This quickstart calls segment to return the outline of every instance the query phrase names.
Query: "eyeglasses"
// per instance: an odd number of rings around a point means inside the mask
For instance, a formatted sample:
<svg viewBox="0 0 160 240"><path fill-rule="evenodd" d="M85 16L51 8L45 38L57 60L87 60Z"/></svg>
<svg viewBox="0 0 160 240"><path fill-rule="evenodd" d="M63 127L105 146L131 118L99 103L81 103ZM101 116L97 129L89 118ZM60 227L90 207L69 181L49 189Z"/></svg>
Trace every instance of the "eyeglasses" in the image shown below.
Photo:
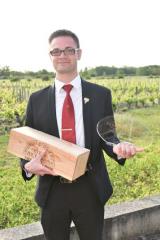
<svg viewBox="0 0 160 240"><path fill-rule="evenodd" d="M66 48L62 50L63 49L56 48L50 51L50 54L53 56L60 56L62 53L63 52L65 56L75 55L76 51L80 50L77 48L77 49L69 47L66 47Z"/></svg>

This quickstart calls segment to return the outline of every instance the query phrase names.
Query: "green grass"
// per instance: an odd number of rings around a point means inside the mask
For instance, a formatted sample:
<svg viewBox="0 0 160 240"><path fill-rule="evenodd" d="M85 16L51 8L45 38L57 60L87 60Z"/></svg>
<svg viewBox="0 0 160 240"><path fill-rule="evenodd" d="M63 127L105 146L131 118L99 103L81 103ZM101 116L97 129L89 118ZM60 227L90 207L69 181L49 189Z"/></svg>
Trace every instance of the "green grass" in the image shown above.
<svg viewBox="0 0 160 240"><path fill-rule="evenodd" d="M30 223L39 219L39 211L34 201L35 179L29 183L27 182L25 183L21 176L21 173L19 165L19 159L12 156L6 151L8 140L8 135L4 136L0 136L0 147L1 145L0 154L0 181L1 185L0 190L0 229L23 224Z"/></svg>
<svg viewBox="0 0 160 240"><path fill-rule="evenodd" d="M160 180L159 182L160 176L160 130L159 126L160 120L160 107L153 107L155 108L138 109L132 110L132 113L137 115L146 126L149 127L151 133L152 133L150 145L143 152L138 154L132 158L127 160L124 167L119 166L113 161L106 156L108 168L114 190L114 193L112 197L109 201L109 204L140 198L151 195L158 194L160 193Z"/></svg>
<svg viewBox="0 0 160 240"><path fill-rule="evenodd" d="M114 189L114 193L112 197L109 201L109 204L140 198L150 195L159 194L160 192L160 132L159 128L160 118L160 107L154 107L156 108L137 109L132 111L132 113L137 114L141 120L149 126L154 136L152 144L142 153L140 153L132 159L128 159L124 167L119 166L116 162L110 159L106 155L106 160L110 176ZM36 181L36 177L31 182L26 182L22 179L19 164L19 159L11 155L6 151L8 140L8 135L0 136L0 176L0 181L1 185L0 190L0 229L33 222L39 220L39 211L34 201L34 194Z"/></svg>

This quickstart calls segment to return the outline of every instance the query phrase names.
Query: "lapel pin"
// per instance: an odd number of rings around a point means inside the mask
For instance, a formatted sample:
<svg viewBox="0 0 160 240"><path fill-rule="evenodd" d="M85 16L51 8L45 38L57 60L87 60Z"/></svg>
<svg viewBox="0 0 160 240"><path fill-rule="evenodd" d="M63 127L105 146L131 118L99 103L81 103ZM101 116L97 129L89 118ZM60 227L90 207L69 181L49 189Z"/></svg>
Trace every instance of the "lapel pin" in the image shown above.
<svg viewBox="0 0 160 240"><path fill-rule="evenodd" d="M85 97L84 100L85 105L88 101L89 102L90 99Z"/></svg>

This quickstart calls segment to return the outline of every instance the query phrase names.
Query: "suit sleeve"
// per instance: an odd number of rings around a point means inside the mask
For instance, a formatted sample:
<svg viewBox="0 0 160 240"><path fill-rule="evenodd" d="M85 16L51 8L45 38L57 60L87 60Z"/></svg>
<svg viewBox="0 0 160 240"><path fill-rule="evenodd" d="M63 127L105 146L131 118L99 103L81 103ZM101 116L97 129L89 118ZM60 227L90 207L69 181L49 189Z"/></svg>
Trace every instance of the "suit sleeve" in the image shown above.
<svg viewBox="0 0 160 240"><path fill-rule="evenodd" d="M26 126L34 128L33 119L32 103L32 99L31 96L28 102L26 113L26 119L25 124ZM27 180L31 180L34 176L34 175L33 173L30 177L27 173L24 168L25 165L28 161L24 159L20 159L20 164L22 171L22 176L25 181Z"/></svg>
<svg viewBox="0 0 160 240"><path fill-rule="evenodd" d="M112 99L111 92L112 91L108 90L106 95L105 98L105 103L104 116L107 117L111 116L114 120L114 115L112 105ZM107 153L107 155L114 159L115 160L121 165L124 165L125 164L125 160L124 158L120 158L113 152L113 148L112 146L108 146L102 139L101 141L103 150ZM116 144L118 144L120 141L117 136L113 135L112 137L111 135L111 141Z"/></svg>

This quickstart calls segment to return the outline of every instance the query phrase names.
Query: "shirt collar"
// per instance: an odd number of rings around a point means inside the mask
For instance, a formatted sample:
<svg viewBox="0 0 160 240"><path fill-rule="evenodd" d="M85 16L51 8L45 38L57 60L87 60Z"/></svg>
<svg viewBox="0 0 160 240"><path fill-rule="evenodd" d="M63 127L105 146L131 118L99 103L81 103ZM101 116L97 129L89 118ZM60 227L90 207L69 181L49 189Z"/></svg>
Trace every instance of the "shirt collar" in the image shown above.
<svg viewBox="0 0 160 240"><path fill-rule="evenodd" d="M80 75L77 75L76 78L74 78L71 82L67 83L70 84L76 89L80 88L81 86L81 80ZM57 92L61 92L60 91L63 87L63 86L66 84L61 81L55 78L55 87Z"/></svg>

